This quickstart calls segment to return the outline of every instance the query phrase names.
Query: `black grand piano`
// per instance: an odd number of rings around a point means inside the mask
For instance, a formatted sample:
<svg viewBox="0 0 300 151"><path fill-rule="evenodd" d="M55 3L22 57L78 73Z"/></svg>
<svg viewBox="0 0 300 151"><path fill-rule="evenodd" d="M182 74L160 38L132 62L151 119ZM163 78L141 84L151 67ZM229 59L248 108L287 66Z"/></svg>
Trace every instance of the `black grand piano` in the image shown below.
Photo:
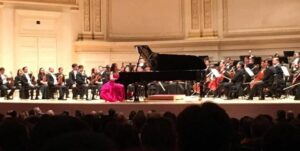
<svg viewBox="0 0 300 151"><path fill-rule="evenodd" d="M200 81L203 76L203 71L206 67L205 62L204 64L203 58L197 56L185 55L161 54L152 52L148 45L137 45L135 47L140 55L140 59L144 59L147 64L152 70L152 72L120 72L120 77L116 82L123 84L125 88L125 92L127 92L127 88L129 84L138 83L148 83L154 81L162 81L183 80ZM136 94L134 96L134 100L137 101L139 100Z"/></svg>

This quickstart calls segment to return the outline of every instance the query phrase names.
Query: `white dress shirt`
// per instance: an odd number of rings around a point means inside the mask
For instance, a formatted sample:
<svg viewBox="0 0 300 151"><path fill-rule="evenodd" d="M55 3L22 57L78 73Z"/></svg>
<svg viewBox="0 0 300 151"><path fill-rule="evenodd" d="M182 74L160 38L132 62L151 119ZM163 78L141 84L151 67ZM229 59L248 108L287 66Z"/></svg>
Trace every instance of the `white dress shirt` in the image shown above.
<svg viewBox="0 0 300 151"><path fill-rule="evenodd" d="M5 75L1 74L2 84L7 84L8 80L7 82L7 77Z"/></svg>
<svg viewBox="0 0 300 151"><path fill-rule="evenodd" d="M24 73L29 85L32 86L34 84L31 83L31 79L28 73Z"/></svg>
<svg viewBox="0 0 300 151"><path fill-rule="evenodd" d="M76 70L72 71L74 72L74 76L76 80L77 71Z"/></svg>
<svg viewBox="0 0 300 151"><path fill-rule="evenodd" d="M57 78L55 74L54 73L50 73L52 77L54 80L54 85L57 85Z"/></svg>

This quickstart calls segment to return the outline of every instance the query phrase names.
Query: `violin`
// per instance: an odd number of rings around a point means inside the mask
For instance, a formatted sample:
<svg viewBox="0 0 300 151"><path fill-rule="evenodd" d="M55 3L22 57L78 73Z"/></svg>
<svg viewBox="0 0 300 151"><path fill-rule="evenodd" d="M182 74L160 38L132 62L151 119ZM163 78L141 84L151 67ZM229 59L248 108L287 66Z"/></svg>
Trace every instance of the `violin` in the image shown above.
<svg viewBox="0 0 300 151"><path fill-rule="evenodd" d="M14 86L14 78L12 72L10 72L10 77L7 77L7 81L10 86Z"/></svg>
<svg viewBox="0 0 300 151"><path fill-rule="evenodd" d="M58 75L57 80L58 85L63 85L64 83L64 76L65 75L62 74Z"/></svg>
<svg viewBox="0 0 300 151"><path fill-rule="evenodd" d="M29 75L31 80L31 84L34 85L36 85L37 84L35 76L31 73Z"/></svg>
<svg viewBox="0 0 300 151"><path fill-rule="evenodd" d="M101 75L97 74L95 75L93 75L91 79L91 82L90 83L94 85L97 84L95 83L101 79Z"/></svg>

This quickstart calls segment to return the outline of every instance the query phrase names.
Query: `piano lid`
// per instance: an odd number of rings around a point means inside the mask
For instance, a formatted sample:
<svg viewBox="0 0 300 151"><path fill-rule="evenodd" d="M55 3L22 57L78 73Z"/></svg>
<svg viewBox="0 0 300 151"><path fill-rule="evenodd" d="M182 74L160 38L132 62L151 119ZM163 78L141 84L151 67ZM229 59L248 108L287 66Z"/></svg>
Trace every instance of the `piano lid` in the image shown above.
<svg viewBox="0 0 300 151"><path fill-rule="evenodd" d="M152 69L154 71L165 71L184 70L202 70L206 68L206 66L204 62L200 57L189 55L181 55L167 54L163 54L155 53L151 50L149 46L145 45L139 45L135 46L138 51L138 52L146 62Z"/></svg>

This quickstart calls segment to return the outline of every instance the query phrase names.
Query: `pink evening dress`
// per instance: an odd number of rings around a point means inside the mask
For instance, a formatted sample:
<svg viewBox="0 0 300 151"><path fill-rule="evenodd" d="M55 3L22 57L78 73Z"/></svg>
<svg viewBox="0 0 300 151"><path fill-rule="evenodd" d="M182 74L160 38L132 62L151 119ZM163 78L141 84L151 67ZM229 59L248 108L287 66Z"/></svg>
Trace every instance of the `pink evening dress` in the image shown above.
<svg viewBox="0 0 300 151"><path fill-rule="evenodd" d="M125 100L125 92L124 85L117 83L113 80L111 78L111 80L103 85L100 90L100 94L101 98L108 102L121 102ZM114 79L118 79L119 78L119 74L118 73L114 73L113 76Z"/></svg>

